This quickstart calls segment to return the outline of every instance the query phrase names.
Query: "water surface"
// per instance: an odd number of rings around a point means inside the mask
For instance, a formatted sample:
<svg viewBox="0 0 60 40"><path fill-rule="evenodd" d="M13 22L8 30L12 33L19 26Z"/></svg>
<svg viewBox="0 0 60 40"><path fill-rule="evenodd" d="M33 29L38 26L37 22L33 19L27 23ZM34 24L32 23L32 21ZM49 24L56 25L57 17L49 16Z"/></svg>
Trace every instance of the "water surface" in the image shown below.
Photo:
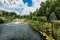
<svg viewBox="0 0 60 40"><path fill-rule="evenodd" d="M2 33L0 33L0 40L43 40L40 36L38 32L34 31L29 25L25 23L21 23L13 22L14 23L10 23L0 24L0 29Z"/></svg>

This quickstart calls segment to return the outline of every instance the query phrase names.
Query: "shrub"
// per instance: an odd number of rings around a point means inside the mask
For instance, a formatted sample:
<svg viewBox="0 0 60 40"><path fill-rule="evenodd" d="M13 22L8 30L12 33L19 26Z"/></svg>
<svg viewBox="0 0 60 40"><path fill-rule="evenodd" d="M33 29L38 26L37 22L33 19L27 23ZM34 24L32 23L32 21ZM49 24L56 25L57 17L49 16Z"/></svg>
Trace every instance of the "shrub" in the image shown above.
<svg viewBox="0 0 60 40"><path fill-rule="evenodd" d="M47 18L44 16L42 16L38 18L38 21L45 22L47 21Z"/></svg>
<svg viewBox="0 0 60 40"><path fill-rule="evenodd" d="M1 17L0 19L0 23L4 23L4 21Z"/></svg>

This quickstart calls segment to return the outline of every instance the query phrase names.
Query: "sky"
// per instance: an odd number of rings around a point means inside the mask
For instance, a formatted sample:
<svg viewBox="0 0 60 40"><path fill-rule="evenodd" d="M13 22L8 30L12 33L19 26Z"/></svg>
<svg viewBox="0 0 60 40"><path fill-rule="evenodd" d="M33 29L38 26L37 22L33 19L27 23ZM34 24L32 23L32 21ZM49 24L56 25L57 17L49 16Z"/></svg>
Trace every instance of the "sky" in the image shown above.
<svg viewBox="0 0 60 40"><path fill-rule="evenodd" d="M40 8L41 1L42 2L46 1L44 0L0 0L0 10L3 10L15 12L18 14L23 15L27 15L31 12L33 12L37 9Z"/></svg>

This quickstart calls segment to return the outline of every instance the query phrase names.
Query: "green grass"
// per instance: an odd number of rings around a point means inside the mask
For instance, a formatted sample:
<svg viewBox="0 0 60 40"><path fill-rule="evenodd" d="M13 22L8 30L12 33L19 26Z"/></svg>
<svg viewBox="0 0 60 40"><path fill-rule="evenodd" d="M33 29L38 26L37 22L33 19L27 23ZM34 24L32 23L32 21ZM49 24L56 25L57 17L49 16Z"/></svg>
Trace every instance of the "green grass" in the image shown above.
<svg viewBox="0 0 60 40"><path fill-rule="evenodd" d="M55 32L57 36L57 40L60 40L60 25L56 26L55 27L56 23L54 26L54 32ZM57 29L57 27L58 27L58 28Z"/></svg>
<svg viewBox="0 0 60 40"><path fill-rule="evenodd" d="M11 22L14 20L12 18L0 17L0 23L4 23Z"/></svg>
<svg viewBox="0 0 60 40"><path fill-rule="evenodd" d="M52 29L51 28L51 23L47 23L46 21L46 23L37 21L27 20L27 21L31 26L37 30L39 31L37 32L41 32L43 36L45 35L47 40L53 40L52 36L48 35L46 32L46 28Z"/></svg>

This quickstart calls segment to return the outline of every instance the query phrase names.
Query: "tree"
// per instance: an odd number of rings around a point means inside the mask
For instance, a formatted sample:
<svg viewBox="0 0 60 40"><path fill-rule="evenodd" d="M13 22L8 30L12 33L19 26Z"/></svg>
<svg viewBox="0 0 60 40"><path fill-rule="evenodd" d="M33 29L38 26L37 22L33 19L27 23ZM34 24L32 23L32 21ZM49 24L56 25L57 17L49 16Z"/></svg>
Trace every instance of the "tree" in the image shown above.
<svg viewBox="0 0 60 40"><path fill-rule="evenodd" d="M52 12L49 17L49 21L56 20L57 20L57 18L54 12Z"/></svg>
<svg viewBox="0 0 60 40"><path fill-rule="evenodd" d="M2 12L0 12L0 16L2 16Z"/></svg>
<svg viewBox="0 0 60 40"><path fill-rule="evenodd" d="M32 19L32 12L30 12L29 19Z"/></svg>

